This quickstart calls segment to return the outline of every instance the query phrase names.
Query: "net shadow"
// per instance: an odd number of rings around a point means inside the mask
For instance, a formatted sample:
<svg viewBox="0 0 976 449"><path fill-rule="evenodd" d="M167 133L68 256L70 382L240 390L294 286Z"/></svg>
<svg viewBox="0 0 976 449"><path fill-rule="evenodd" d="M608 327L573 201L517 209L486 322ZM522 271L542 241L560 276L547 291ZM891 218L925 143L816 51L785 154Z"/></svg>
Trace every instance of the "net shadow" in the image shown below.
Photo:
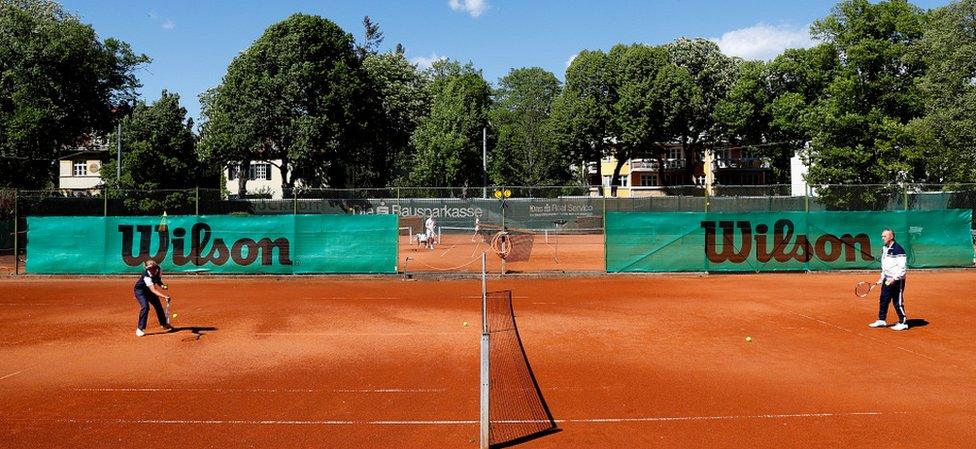
<svg viewBox="0 0 976 449"><path fill-rule="evenodd" d="M511 291L487 292L487 322L490 341L489 346L489 446L495 448L508 447L553 433L558 429L533 373L519 335L514 314Z"/></svg>

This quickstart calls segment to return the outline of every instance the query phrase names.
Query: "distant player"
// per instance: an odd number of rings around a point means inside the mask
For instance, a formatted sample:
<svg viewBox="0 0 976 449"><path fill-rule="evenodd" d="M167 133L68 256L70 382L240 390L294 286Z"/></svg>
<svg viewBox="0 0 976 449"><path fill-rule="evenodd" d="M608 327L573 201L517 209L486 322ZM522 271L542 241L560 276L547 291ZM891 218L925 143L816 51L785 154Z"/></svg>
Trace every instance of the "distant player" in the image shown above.
<svg viewBox="0 0 976 449"><path fill-rule="evenodd" d="M169 324L161 302L169 299L162 287L161 270L157 262L148 259L145 263L145 269L140 276L134 287L134 294L141 307L138 320L137 328L135 332L136 336L141 337L145 335L145 331L150 304L154 309L161 327L171 332L174 328Z"/></svg>
<svg viewBox="0 0 976 449"><path fill-rule="evenodd" d="M426 239L426 249L434 249L435 238L436 230L436 221L432 215L425 221Z"/></svg>
<svg viewBox="0 0 976 449"><path fill-rule="evenodd" d="M881 266L881 276L877 282L881 287L879 302L879 309L878 320L868 325L874 328L887 327L886 319L889 303L892 303L899 318L898 323L892 326L891 330L900 331L908 329L907 318L904 307L905 278L907 273L907 258L906 253L902 246L896 242L893 230L887 228L882 231L882 238L884 245L882 249Z"/></svg>

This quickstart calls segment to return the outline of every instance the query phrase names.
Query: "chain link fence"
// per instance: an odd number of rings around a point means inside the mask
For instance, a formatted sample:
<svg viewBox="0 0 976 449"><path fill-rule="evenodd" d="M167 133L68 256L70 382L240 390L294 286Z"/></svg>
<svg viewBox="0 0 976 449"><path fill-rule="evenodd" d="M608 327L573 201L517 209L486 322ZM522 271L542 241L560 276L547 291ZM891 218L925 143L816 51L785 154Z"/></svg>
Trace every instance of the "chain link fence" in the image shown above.
<svg viewBox="0 0 976 449"><path fill-rule="evenodd" d="M12 257L17 251L23 259L27 241L27 217L56 216L114 216L209 215L356 214L394 214L400 217L401 236L411 245L418 245L426 230L426 218L435 217L438 238L455 233L461 241L475 235L479 225L504 226L536 233L540 242L568 245L575 239L591 245L601 243L605 212L728 212L879 211L960 209L976 210L976 184L901 184L808 186L799 194L789 185L735 186L714 186L708 190L700 186L675 186L640 189L640 196L623 197L629 192L624 186L613 189L593 186L400 187L352 189L322 189L296 188L275 199L270 196L237 198L220 189L201 189L119 190L102 188L85 191L0 189L0 271L20 260ZM603 253L601 249L593 249L595 254Z"/></svg>

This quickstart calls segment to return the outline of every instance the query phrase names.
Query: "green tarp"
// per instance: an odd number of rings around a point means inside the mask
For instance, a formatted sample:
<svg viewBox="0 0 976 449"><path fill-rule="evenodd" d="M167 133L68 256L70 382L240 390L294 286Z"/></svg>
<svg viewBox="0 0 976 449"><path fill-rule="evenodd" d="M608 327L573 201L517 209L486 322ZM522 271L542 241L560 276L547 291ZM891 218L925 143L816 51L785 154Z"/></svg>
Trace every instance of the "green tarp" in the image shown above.
<svg viewBox="0 0 976 449"><path fill-rule="evenodd" d="M886 227L894 230L897 241L906 249L910 268L972 266L973 254L970 226L973 211L967 209L872 212L819 211L815 212L720 213L679 212L645 213L608 212L606 227L607 272L652 272L707 271L727 272L858 269L878 269L881 250L881 231Z"/></svg>
<svg viewBox="0 0 976 449"><path fill-rule="evenodd" d="M95 274L130 273L139 270L143 261L150 257L160 262L166 272L193 272L271 274L332 273L396 273L397 243L397 217L392 215L283 215L279 216L168 216L164 228L161 217L28 217L29 240L26 267L27 273L50 274Z"/></svg>

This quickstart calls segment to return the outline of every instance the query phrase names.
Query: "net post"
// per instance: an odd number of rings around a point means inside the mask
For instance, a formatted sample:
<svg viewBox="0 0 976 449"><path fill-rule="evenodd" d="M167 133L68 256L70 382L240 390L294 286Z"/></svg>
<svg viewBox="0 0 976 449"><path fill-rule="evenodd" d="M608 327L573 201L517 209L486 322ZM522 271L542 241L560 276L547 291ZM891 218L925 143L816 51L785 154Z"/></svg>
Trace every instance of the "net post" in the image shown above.
<svg viewBox="0 0 976 449"><path fill-rule="evenodd" d="M479 417L480 433L480 449L489 449L490 442L489 407L490 378L489 373L489 337L487 322L487 253L482 251L482 329L480 349L480 413Z"/></svg>
<svg viewBox="0 0 976 449"><path fill-rule="evenodd" d="M487 322L487 252L482 252L481 264L482 296L481 295L482 303L482 332L486 334L488 329Z"/></svg>

